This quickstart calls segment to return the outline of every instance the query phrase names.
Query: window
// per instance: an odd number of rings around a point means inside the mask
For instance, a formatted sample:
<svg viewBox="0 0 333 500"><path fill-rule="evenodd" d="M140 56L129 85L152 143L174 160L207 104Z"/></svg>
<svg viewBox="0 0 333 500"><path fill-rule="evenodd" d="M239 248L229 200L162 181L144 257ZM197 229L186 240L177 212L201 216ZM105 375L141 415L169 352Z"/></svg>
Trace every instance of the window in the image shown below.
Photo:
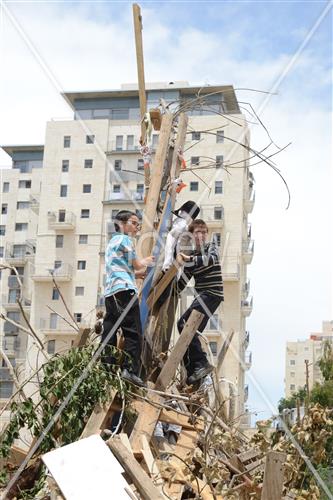
<svg viewBox="0 0 333 500"><path fill-rule="evenodd" d="M9 192L10 183L8 182L3 182L3 190L4 194L5 192Z"/></svg>
<svg viewBox="0 0 333 500"><path fill-rule="evenodd" d="M64 143L63 141L64 148L69 148L71 144L71 137L69 136L64 136Z"/></svg>
<svg viewBox="0 0 333 500"><path fill-rule="evenodd" d="M127 150L134 150L134 135L127 135Z"/></svg>
<svg viewBox="0 0 333 500"><path fill-rule="evenodd" d="M62 172L68 172L69 170L69 160L62 160Z"/></svg>
<svg viewBox="0 0 333 500"><path fill-rule="evenodd" d="M86 268L86 261L84 260L79 260L77 263L77 269L80 270L85 270Z"/></svg>
<svg viewBox="0 0 333 500"><path fill-rule="evenodd" d="M1 209L1 213L2 215L7 214L8 208L8 204L2 204Z"/></svg>
<svg viewBox="0 0 333 500"><path fill-rule="evenodd" d="M295 390L295 384L290 384L290 390L293 391Z"/></svg>
<svg viewBox="0 0 333 500"><path fill-rule="evenodd" d="M114 209L116 210L112 210L111 215L111 220L114 220L116 217L119 211L118 209Z"/></svg>
<svg viewBox="0 0 333 500"><path fill-rule="evenodd" d="M83 296L84 294L84 287L82 286L79 286L75 287L75 295L78 296Z"/></svg>
<svg viewBox="0 0 333 500"><path fill-rule="evenodd" d="M2 246L0 246L0 257L1 259L4 255L4 247Z"/></svg>
<svg viewBox="0 0 333 500"><path fill-rule="evenodd" d="M136 189L137 193L143 194L144 192L144 184L137 184L137 185Z"/></svg>
<svg viewBox="0 0 333 500"><path fill-rule="evenodd" d="M198 191L198 189L199 183L196 181L192 181L194 182L190 182L190 191Z"/></svg>
<svg viewBox="0 0 333 500"><path fill-rule="evenodd" d="M11 289L9 290L8 299L8 303L12 304L17 302L17 301L20 297L20 290L18 289Z"/></svg>
<svg viewBox="0 0 333 500"><path fill-rule="evenodd" d="M88 235L82 234L80 235L79 236L79 244L87 244L88 242Z"/></svg>
<svg viewBox="0 0 333 500"><path fill-rule="evenodd" d="M61 268L62 264L62 261L60 260L55 260L54 263L54 269L58 269Z"/></svg>
<svg viewBox="0 0 333 500"><path fill-rule="evenodd" d="M62 235L56 235L56 248L63 248L64 238L64 236Z"/></svg>
<svg viewBox="0 0 333 500"><path fill-rule="evenodd" d="M159 139L159 135L157 134L153 134L152 139L152 148L155 149L157 148L158 143Z"/></svg>
<svg viewBox="0 0 333 500"><path fill-rule="evenodd" d="M52 300L59 300L60 296L59 291L57 288L53 288L52 293Z"/></svg>
<svg viewBox="0 0 333 500"><path fill-rule="evenodd" d="M118 152L118 150L122 150L123 148L123 136L118 135L117 137L116 135L116 148L115 148Z"/></svg>
<svg viewBox="0 0 333 500"><path fill-rule="evenodd" d="M129 109L112 109L111 112L111 119L116 120L124 120L129 119Z"/></svg>
<svg viewBox="0 0 333 500"><path fill-rule="evenodd" d="M58 215L58 222L65 222L66 216L66 211L64 210L59 210Z"/></svg>
<svg viewBox="0 0 333 500"><path fill-rule="evenodd" d="M16 223L15 226L15 231L26 231L28 228L28 223Z"/></svg>
<svg viewBox="0 0 333 500"><path fill-rule="evenodd" d="M223 192L223 181L215 181L215 194L222 194Z"/></svg>
<svg viewBox="0 0 333 500"><path fill-rule="evenodd" d="M139 160L138 158L137 165L137 170L140 171L144 170L144 160L140 158Z"/></svg>
<svg viewBox="0 0 333 500"><path fill-rule="evenodd" d="M191 165L194 166L198 166L200 162L200 157L198 156L193 156L195 157L191 157Z"/></svg>
<svg viewBox="0 0 333 500"><path fill-rule="evenodd" d="M216 134L216 142L219 143L223 143L224 141L224 131L222 130L218 130Z"/></svg>
<svg viewBox="0 0 333 500"><path fill-rule="evenodd" d="M60 190L60 197L67 197L67 190L68 186L66 185L61 185Z"/></svg>
<svg viewBox="0 0 333 500"><path fill-rule="evenodd" d="M217 232L213 233L212 238L213 242L219 247L221 246L221 233L215 233Z"/></svg>
<svg viewBox="0 0 333 500"><path fill-rule="evenodd" d="M201 133L199 132L192 132L192 141L195 141L200 140L201 136Z"/></svg>
<svg viewBox="0 0 333 500"><path fill-rule="evenodd" d="M6 230L6 226L4 225L0 225L0 236L5 236Z"/></svg>
<svg viewBox="0 0 333 500"><path fill-rule="evenodd" d="M115 159L114 166L114 170L119 171L122 169L122 160L118 160L120 159L116 160Z"/></svg>
<svg viewBox="0 0 333 500"><path fill-rule="evenodd" d="M295 377L295 372L293 371L291 371L290 374L291 377Z"/></svg>
<svg viewBox="0 0 333 500"><path fill-rule="evenodd" d="M215 341L211 341L213 342L209 342L209 345L212 353L215 357L217 354L217 342Z"/></svg>
<svg viewBox="0 0 333 500"><path fill-rule="evenodd" d="M57 328L58 316L56 313L51 313L50 316L50 329L55 329Z"/></svg>
<svg viewBox="0 0 333 500"><path fill-rule="evenodd" d="M222 220L223 218L223 207L221 206L219 207L214 207L214 219L217 220Z"/></svg>
<svg viewBox="0 0 333 500"><path fill-rule="evenodd" d="M89 218L90 216L90 210L88 209L81 209L81 218Z"/></svg>
<svg viewBox="0 0 333 500"><path fill-rule="evenodd" d="M223 166L223 162L224 160L223 155L220 155L216 156L216 168L222 168Z"/></svg>
<svg viewBox="0 0 333 500"><path fill-rule="evenodd" d="M95 140L95 135L87 135L86 138L86 144L94 144Z"/></svg>
<svg viewBox="0 0 333 500"><path fill-rule="evenodd" d="M31 180L19 180L18 187L21 188L27 189L31 188Z"/></svg>
<svg viewBox="0 0 333 500"><path fill-rule="evenodd" d="M11 381L6 380L2 380L0 386L0 399L7 399L11 397L13 392L13 382Z"/></svg>
<svg viewBox="0 0 333 500"><path fill-rule="evenodd" d="M83 193L91 193L91 184L83 184Z"/></svg>
<svg viewBox="0 0 333 500"><path fill-rule="evenodd" d="M92 168L93 166L93 160L91 159L85 159L84 162L84 168Z"/></svg>
<svg viewBox="0 0 333 500"><path fill-rule="evenodd" d="M297 365L296 364L295 360L293 359L290 360L290 365L293 366Z"/></svg>
<svg viewBox="0 0 333 500"><path fill-rule="evenodd" d="M74 313L74 318L77 323L80 323L82 320L82 313Z"/></svg>
<svg viewBox="0 0 333 500"><path fill-rule="evenodd" d="M219 318L217 313L215 313L210 317L209 324L209 329L212 330L218 330L219 328Z"/></svg>
<svg viewBox="0 0 333 500"><path fill-rule="evenodd" d="M119 193L121 192L121 188L120 184L114 184L113 187L113 189L112 189L114 193Z"/></svg>
<svg viewBox="0 0 333 500"><path fill-rule="evenodd" d="M49 340L47 343L47 350L48 354L55 354L55 340Z"/></svg>
<svg viewBox="0 0 333 500"><path fill-rule="evenodd" d="M21 201L17 202L17 210L24 209L28 209L30 205L31 204L27 201Z"/></svg>

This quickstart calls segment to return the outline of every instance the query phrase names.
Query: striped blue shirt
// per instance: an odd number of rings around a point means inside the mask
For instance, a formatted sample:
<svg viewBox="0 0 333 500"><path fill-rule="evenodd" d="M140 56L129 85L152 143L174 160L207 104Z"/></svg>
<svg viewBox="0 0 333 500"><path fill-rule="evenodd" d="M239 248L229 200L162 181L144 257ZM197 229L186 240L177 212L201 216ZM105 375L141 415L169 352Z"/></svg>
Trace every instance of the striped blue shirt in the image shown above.
<svg viewBox="0 0 333 500"><path fill-rule="evenodd" d="M133 290L138 293L138 291L135 280L135 276L133 264L133 260L137 258L136 253L132 239L127 235L121 233L117 233L113 235L108 244L105 255L106 284L104 293L105 297L110 296L122 290Z"/></svg>

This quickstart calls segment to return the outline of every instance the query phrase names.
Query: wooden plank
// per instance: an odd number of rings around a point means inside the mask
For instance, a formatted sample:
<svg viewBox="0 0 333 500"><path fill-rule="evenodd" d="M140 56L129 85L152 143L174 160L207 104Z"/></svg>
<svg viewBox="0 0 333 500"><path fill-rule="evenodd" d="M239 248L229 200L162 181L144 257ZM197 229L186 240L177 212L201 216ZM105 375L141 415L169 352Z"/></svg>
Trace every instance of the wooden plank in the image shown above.
<svg viewBox="0 0 333 500"><path fill-rule="evenodd" d="M151 180L148 193L147 200L145 207L141 231L141 236L139 241L138 248L142 257L147 257L151 252L153 244L153 225L155 218L160 195L161 184L164 166L168 151L169 146L169 142L172 125L173 116L170 114L163 114L162 123L158 145L152 167L152 171Z"/></svg>
<svg viewBox="0 0 333 500"><path fill-rule="evenodd" d="M154 387L160 390L165 390L174 377L179 364L182 360L184 355L198 328L205 314L200 313L199 311L193 310L183 329L181 334L168 359L163 367Z"/></svg>
<svg viewBox="0 0 333 500"><path fill-rule="evenodd" d="M234 330L230 330L228 333L227 337L224 342L218 355L216 367L217 372L218 374L220 370L223 362L225 358L227 352L233 338L234 332Z"/></svg>
<svg viewBox="0 0 333 500"><path fill-rule="evenodd" d="M89 328L80 328L78 334L73 343L73 347L83 347L86 343L88 339L91 329Z"/></svg>
<svg viewBox="0 0 333 500"><path fill-rule="evenodd" d="M110 417L110 413L112 404L117 392L115 389L111 389L108 401L103 405L97 404L89 418L80 438L85 438L90 436L93 434L100 433L103 428L107 424Z"/></svg>
<svg viewBox="0 0 333 500"><path fill-rule="evenodd" d="M161 408L154 406L150 403L144 402L141 409L130 436L130 442L132 450L135 455L142 455L142 438L144 435L149 443L152 436L157 422L160 414ZM155 394L149 396L151 402L160 404L164 402L162 397Z"/></svg>
<svg viewBox="0 0 333 500"><path fill-rule="evenodd" d="M178 425L186 429L195 429L200 431L204 430L204 425L205 423L203 419L198 417L195 421L195 424L191 423L186 415L183 415L171 409L169 410L163 408L160 413L159 419L160 421Z"/></svg>
<svg viewBox="0 0 333 500"><path fill-rule="evenodd" d="M154 483L163 496L163 488L164 482L161 475L156 461L153 455L146 437L143 437L142 440L143 447L142 449L143 457L148 469L149 473L151 477L154 481Z"/></svg>
<svg viewBox="0 0 333 500"><path fill-rule="evenodd" d="M283 471L284 463L286 459L286 454L281 452L271 451L266 454L266 462L263 485L261 500L279 500L282 498L283 484Z"/></svg>
<svg viewBox="0 0 333 500"><path fill-rule="evenodd" d="M143 119L147 109L146 94L145 85L144 62L143 52L142 31L142 19L140 6L137 4L133 4L133 11L134 31L135 37L136 55L137 65L138 81L139 95L140 111L141 119ZM145 142L146 130L146 126L142 121L141 126L141 135L143 142Z"/></svg>
<svg viewBox="0 0 333 500"><path fill-rule="evenodd" d="M189 453L193 451L196 446L197 441L198 439L198 435L197 431L193 430L183 429L178 438L176 451L175 452L180 458L185 459L188 455Z"/></svg>
<svg viewBox="0 0 333 500"><path fill-rule="evenodd" d="M170 284L177 274L179 267L180 266L172 265L160 278L154 286L150 292L147 299L147 306L151 309L160 297L167 287Z"/></svg>
<svg viewBox="0 0 333 500"><path fill-rule="evenodd" d="M184 489L184 484L178 483L172 483L170 485L168 484L167 483L164 487L164 491L167 497L168 498L174 500L180 500L182 496Z"/></svg>
<svg viewBox="0 0 333 500"><path fill-rule="evenodd" d="M144 500L165 500L165 498L144 471L131 453L126 448L117 436L108 440L107 443L113 453L132 480L138 491Z"/></svg>
<svg viewBox="0 0 333 500"><path fill-rule="evenodd" d="M133 454L132 451L132 450L128 436L126 433L120 433L118 434L119 438L124 445L127 449L129 452Z"/></svg>
<svg viewBox="0 0 333 500"><path fill-rule="evenodd" d="M237 455L239 459L243 462L245 462L249 460L251 460L258 457L262 455L262 453L260 450L256 449L253 449L240 453Z"/></svg>

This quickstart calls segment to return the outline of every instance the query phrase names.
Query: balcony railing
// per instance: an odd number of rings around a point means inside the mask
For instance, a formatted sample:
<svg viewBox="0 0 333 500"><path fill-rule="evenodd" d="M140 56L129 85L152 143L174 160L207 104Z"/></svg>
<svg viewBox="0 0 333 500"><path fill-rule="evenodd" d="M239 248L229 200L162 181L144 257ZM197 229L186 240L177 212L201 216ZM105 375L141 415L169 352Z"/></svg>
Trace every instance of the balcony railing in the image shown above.
<svg viewBox="0 0 333 500"><path fill-rule="evenodd" d="M115 140L110 143L110 150L106 152L108 153L106 154L123 153L138 153L139 151L140 146L138 142L134 144L127 144L126 141L122 144L117 144Z"/></svg>
<svg viewBox="0 0 333 500"><path fill-rule="evenodd" d="M250 300L242 300L241 303L241 309L244 316L248 316L251 314L253 307L253 298L252 296Z"/></svg>
<svg viewBox="0 0 333 500"><path fill-rule="evenodd" d="M242 247L243 255L243 259L246 264L250 264L252 262L254 251L254 241L249 239L244 241L243 242Z"/></svg>
<svg viewBox="0 0 333 500"><path fill-rule="evenodd" d="M251 368L252 364L252 352L250 351L245 353L245 367L248 371Z"/></svg>
<svg viewBox="0 0 333 500"><path fill-rule="evenodd" d="M27 244L7 243L5 251L5 260L11 265L23 265L30 259L34 257L34 248L31 244Z"/></svg>
<svg viewBox="0 0 333 500"><path fill-rule="evenodd" d="M244 200L244 207L246 211L246 212L251 213L254 207L255 201L255 192L252 188L248 193L248 195Z"/></svg>
<svg viewBox="0 0 333 500"><path fill-rule="evenodd" d="M59 212L58 213L54 212L48 212L48 225L49 229L56 230L72 230L75 228L76 218L74 213L65 211L67 212L63 213Z"/></svg>
<svg viewBox="0 0 333 500"><path fill-rule="evenodd" d="M35 265L33 269L31 278L35 281L52 281L53 277L56 281L60 281L64 282L72 280L72 267L69 263L64 263L60 266L56 268L51 264L39 264Z"/></svg>
<svg viewBox="0 0 333 500"><path fill-rule="evenodd" d="M8 288L12 289L16 289L20 288L20 284L17 276L15 275L11 275L9 276L8 277ZM23 286L24 282L24 277L21 275L19 275L19 278Z"/></svg>
<svg viewBox="0 0 333 500"><path fill-rule="evenodd" d="M246 350L249 345L250 339L250 333L249 331L245 331L244 340L244 349Z"/></svg>
<svg viewBox="0 0 333 500"><path fill-rule="evenodd" d="M58 316L54 317L48 317L40 318L39 323L39 328L41 332L45 335L74 335L72 336L78 335L74 325L71 319L68 319L68 322ZM73 324L73 328L71 325Z"/></svg>
<svg viewBox="0 0 333 500"><path fill-rule="evenodd" d="M107 197L105 201L129 202L134 201L139 202L143 202L144 198L144 193L139 192L135 191L127 191L126 193L122 191L120 192L116 192L110 191L107 193Z"/></svg>

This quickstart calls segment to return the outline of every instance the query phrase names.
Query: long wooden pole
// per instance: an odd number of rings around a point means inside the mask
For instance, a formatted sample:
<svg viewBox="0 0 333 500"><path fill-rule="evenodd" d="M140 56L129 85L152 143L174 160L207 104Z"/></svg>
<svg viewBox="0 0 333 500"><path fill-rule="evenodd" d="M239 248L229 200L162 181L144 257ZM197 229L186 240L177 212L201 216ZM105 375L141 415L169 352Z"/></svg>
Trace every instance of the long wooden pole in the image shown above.
<svg viewBox="0 0 333 500"><path fill-rule="evenodd" d="M143 118L146 112L147 107L146 96L145 84L144 65L143 50L142 35L142 19L140 6L137 4L133 4L133 11L134 29L135 37L136 53L137 65L138 81L139 95L141 122L141 137L143 142L145 143L146 129L144 121L143 123Z"/></svg>

